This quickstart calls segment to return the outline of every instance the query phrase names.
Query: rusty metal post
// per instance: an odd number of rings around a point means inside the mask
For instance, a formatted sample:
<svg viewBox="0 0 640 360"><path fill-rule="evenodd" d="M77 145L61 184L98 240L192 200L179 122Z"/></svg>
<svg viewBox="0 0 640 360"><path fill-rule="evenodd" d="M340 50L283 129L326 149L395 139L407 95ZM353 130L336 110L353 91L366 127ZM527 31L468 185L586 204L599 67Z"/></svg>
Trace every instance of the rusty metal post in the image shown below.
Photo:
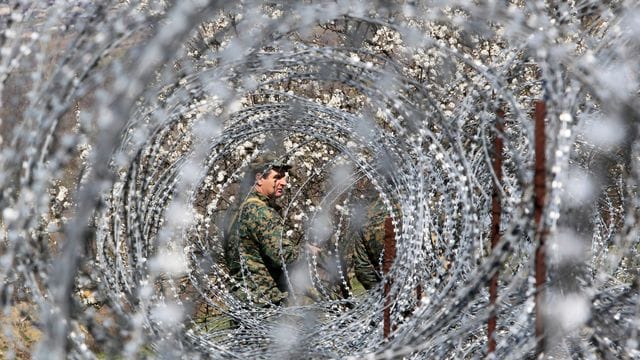
<svg viewBox="0 0 640 360"><path fill-rule="evenodd" d="M535 325L535 334L538 342L537 347L538 354L543 353L545 348L544 329L544 323L542 307L547 268L546 267L546 260L545 241L546 236L545 225L542 217L544 208L546 193L545 127L546 107L544 101L537 101L535 105L535 158L534 191L534 218L536 229L537 246L535 257L535 278L536 282L535 303L536 314Z"/></svg>
<svg viewBox="0 0 640 360"><path fill-rule="evenodd" d="M388 275L390 271L396 255L396 248L394 226L391 217L385 217L385 238L384 247L383 270L383 274ZM392 282L392 278L385 276L384 291L383 329L384 338L388 339L391 332L391 302L390 293Z"/></svg>
<svg viewBox="0 0 640 360"><path fill-rule="evenodd" d="M496 136L495 140L493 169L496 176L496 182L493 187L492 198L492 214L491 243L492 249L496 247L500 239L500 232L501 214L502 210L501 205L500 189L499 189L502 178L503 142L504 120L505 113L501 108L497 112ZM497 324L497 317L495 305L498 291L498 282L499 272L495 273L490 280L489 287L489 302L492 309L489 317L487 326L488 346L488 354L494 353L496 348L495 331Z"/></svg>

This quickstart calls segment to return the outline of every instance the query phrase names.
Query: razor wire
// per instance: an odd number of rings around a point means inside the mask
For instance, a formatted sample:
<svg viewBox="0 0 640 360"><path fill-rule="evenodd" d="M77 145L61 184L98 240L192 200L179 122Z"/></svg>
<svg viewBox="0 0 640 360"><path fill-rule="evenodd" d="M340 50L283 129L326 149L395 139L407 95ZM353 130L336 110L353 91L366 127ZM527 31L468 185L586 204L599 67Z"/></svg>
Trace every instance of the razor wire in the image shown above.
<svg viewBox="0 0 640 360"><path fill-rule="evenodd" d="M549 356L572 354L580 358L634 358L638 356L637 194L638 130L638 7L634 2L478 2L324 1L296 3L189 1L171 2L103 1L38 2L11 0L0 6L0 91L1 283L4 314L22 302L33 308L41 336L27 352L38 358L160 357L249 358L473 358L487 356L486 321L495 309L498 319L496 357L516 359L536 355L534 259L537 231L533 219L534 135L532 109L538 99L547 104L547 200L542 221L549 234L549 281L545 314ZM244 199L247 167L262 151L279 150L293 166L283 203L287 238L322 248L322 257L302 252L300 269L284 269L287 283L308 292L292 293L295 305L264 307L237 299L229 290L234 284L222 259L222 243L229 212ZM380 286L368 291L355 288L351 258L361 210L379 198L395 223L396 259ZM491 193L496 186L502 200L502 241L491 251ZM499 180L492 169L492 143L498 136L504 140L504 176ZM496 308L489 306L488 281L497 272L501 278ZM392 335L385 340L382 327L385 295L390 298ZM498 110L505 111L504 131L497 131ZM7 346L8 354L18 355L20 346Z"/></svg>

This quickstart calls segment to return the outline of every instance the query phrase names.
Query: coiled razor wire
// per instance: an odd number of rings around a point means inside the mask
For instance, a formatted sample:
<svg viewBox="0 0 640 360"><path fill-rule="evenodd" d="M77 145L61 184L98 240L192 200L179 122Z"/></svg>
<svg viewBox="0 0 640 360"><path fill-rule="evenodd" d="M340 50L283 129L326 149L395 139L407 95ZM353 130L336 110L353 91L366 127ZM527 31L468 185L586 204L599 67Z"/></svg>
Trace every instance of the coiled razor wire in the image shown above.
<svg viewBox="0 0 640 360"><path fill-rule="evenodd" d="M478 358L488 356L487 319L497 314L495 358L517 359L541 353L535 331L534 255L540 228L534 221L534 141L533 110L536 100L546 103L547 200L542 217L549 268L542 314L546 323L544 357L631 358L639 357L638 240L638 84L640 11L633 1L506 2L424 1L219 2L215 1L8 1L0 5L0 149L1 218L0 279L2 285L3 333L0 350L9 357L63 358L140 357L181 358ZM289 307L264 307L237 299L229 290L235 283L224 266L222 243L229 216L247 194L246 167L264 151L275 151L293 165L284 199L285 239L322 248L320 256L302 252L299 267L284 269L293 297ZM352 265L353 247L364 209L380 198L394 223L397 252L392 268L377 288L367 291L357 286ZM501 241L491 249L491 198L494 187L502 201ZM26 340L16 336L15 308L38 335ZM392 334L386 338L383 332L385 296L390 300ZM499 273L498 301L489 305L488 282ZM503 176L493 172L495 156L503 156ZM493 144L500 137L504 142L504 154L496 154Z"/></svg>

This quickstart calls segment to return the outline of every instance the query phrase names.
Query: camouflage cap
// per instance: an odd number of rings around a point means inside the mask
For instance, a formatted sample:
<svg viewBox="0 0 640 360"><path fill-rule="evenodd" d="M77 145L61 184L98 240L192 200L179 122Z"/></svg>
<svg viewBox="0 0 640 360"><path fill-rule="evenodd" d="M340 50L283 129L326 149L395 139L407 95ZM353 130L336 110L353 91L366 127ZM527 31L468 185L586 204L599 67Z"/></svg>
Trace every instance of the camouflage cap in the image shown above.
<svg viewBox="0 0 640 360"><path fill-rule="evenodd" d="M282 156L278 156L271 152L265 152L256 157L249 167L256 172L260 171L265 172L271 169L275 169L283 171L288 171L293 167L287 163L286 159Z"/></svg>

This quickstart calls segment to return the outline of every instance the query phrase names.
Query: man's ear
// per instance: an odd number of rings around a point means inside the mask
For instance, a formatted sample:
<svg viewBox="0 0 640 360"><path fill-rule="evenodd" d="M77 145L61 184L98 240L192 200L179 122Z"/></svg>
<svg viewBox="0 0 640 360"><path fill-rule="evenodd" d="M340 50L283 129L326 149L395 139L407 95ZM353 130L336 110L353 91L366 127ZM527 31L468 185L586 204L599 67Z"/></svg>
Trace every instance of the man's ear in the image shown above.
<svg viewBox="0 0 640 360"><path fill-rule="evenodd" d="M263 178L261 173L257 173L255 176L255 184L259 185L260 186L262 184Z"/></svg>

